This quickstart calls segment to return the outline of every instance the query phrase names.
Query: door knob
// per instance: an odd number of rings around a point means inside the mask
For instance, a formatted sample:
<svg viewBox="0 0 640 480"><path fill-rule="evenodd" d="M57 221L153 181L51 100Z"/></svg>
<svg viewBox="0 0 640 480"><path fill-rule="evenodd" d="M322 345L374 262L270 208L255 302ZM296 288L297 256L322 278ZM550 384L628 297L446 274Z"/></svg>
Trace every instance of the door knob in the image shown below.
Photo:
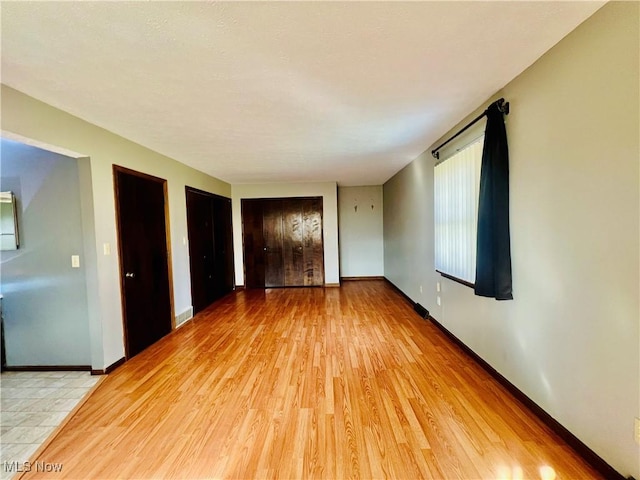
<svg viewBox="0 0 640 480"><path fill-rule="evenodd" d="M128 271L125 275L125 277L129 278L133 278L135 277L135 273L129 272Z"/></svg>

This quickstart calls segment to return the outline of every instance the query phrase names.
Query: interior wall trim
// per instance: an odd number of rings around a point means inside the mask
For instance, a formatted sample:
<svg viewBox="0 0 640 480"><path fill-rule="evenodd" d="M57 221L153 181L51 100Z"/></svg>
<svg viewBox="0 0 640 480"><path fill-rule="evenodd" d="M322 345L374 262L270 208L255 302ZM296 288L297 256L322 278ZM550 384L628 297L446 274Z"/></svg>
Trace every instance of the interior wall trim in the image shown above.
<svg viewBox="0 0 640 480"><path fill-rule="evenodd" d="M35 372L58 371L91 371L91 365L35 365L15 366L7 365L3 367L3 371L28 372Z"/></svg>
<svg viewBox="0 0 640 480"><path fill-rule="evenodd" d="M412 308L414 308L416 304L410 297L406 295L403 291L387 278L385 277L384 276L385 281L406 301L410 304Z"/></svg>
<svg viewBox="0 0 640 480"><path fill-rule="evenodd" d="M329 288L334 288L342 286L339 284L341 283L326 283L325 282L324 287Z"/></svg>
<svg viewBox="0 0 640 480"><path fill-rule="evenodd" d="M362 281L385 280L385 276L345 276L340 278L341 281Z"/></svg>
<svg viewBox="0 0 640 480"><path fill-rule="evenodd" d="M577 437L501 374L487 362L433 317L430 315L426 318L435 326L468 356L504 387L511 395L536 416L548 427L564 441L581 457L608 480L625 480L624 476L618 472L601 457ZM392 282L385 277L386 282L414 307L417 304ZM629 480L634 477L628 477Z"/></svg>
<svg viewBox="0 0 640 480"><path fill-rule="evenodd" d="M114 370L121 365L125 363L125 357L120 358L120 359L108 366L104 369L91 369L91 375L105 375L110 373Z"/></svg>

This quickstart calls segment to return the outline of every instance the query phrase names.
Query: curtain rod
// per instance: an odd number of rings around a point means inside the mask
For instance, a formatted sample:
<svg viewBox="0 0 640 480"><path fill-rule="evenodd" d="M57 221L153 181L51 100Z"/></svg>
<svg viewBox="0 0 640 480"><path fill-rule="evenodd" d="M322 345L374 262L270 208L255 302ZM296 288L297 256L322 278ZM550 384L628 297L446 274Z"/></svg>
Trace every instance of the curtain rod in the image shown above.
<svg viewBox="0 0 640 480"><path fill-rule="evenodd" d="M433 149L431 153L434 158L439 159L439 150L464 132L480 120L487 115L489 106L485 111L472 120L465 126L455 134L440 145L434 149ZM500 98L494 102L490 106L496 104L499 111L505 115L509 115L509 102L505 102L504 98Z"/></svg>

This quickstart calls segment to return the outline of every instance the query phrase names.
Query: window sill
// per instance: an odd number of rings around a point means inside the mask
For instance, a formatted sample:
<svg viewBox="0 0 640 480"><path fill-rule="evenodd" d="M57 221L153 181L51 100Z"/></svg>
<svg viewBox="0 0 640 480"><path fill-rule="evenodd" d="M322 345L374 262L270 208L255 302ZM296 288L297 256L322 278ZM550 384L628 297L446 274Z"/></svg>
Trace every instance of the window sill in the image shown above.
<svg viewBox="0 0 640 480"><path fill-rule="evenodd" d="M448 274L438 270L435 271L445 278L446 278L455 282L463 285L470 288L475 289L475 284Z"/></svg>

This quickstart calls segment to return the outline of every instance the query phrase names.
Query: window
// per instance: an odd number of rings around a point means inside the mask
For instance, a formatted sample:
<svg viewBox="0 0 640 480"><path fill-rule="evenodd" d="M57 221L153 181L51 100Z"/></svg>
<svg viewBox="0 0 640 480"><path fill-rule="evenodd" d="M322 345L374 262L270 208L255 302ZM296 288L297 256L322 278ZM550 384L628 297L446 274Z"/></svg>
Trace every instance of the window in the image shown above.
<svg viewBox="0 0 640 480"><path fill-rule="evenodd" d="M434 174L435 216L435 269L441 273L470 284L475 282L478 203L481 164L484 136L481 136L440 163L435 166Z"/></svg>

